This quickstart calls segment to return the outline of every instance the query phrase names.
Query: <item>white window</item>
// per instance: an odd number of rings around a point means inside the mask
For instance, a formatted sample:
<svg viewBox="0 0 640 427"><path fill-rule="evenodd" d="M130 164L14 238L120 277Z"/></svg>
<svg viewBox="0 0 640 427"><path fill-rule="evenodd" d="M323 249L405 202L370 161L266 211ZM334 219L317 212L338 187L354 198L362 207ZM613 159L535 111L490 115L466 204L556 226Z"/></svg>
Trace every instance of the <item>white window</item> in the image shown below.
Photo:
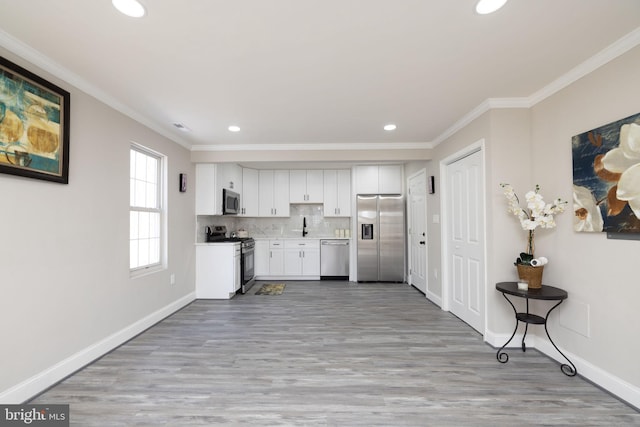
<svg viewBox="0 0 640 427"><path fill-rule="evenodd" d="M162 266L163 254L163 223L164 215L163 190L162 186L164 173L163 168L163 156L138 145L133 145L130 150L130 272L137 272Z"/></svg>

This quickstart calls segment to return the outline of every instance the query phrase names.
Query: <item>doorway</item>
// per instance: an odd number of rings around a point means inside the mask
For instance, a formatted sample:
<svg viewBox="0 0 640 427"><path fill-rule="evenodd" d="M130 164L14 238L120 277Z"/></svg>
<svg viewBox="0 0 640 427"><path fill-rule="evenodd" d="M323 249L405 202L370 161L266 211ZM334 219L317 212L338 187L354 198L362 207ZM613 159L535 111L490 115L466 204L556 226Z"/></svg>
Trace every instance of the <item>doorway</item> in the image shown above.
<svg viewBox="0 0 640 427"><path fill-rule="evenodd" d="M485 224L484 141L482 140L441 161L441 175L444 189L441 204L442 217L443 279L443 309L448 310L482 334L485 332L486 307Z"/></svg>

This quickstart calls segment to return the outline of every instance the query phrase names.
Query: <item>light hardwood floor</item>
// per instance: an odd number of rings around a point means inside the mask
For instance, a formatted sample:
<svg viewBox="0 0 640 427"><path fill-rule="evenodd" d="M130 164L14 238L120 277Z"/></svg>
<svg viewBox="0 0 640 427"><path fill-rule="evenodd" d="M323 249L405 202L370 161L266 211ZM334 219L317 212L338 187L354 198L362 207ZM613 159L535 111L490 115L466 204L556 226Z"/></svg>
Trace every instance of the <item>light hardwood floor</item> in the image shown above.
<svg viewBox="0 0 640 427"><path fill-rule="evenodd" d="M505 365L496 362L496 350L483 343L481 336L455 317L427 301L419 292L405 284L359 284L343 282L288 282L282 296L252 295L262 284L258 283L249 293L227 301L198 300L34 399L31 403L70 403L71 425L78 426L444 426L619 426L640 425L640 413L579 377L563 376L557 363L536 351L510 350L511 360Z"/></svg>

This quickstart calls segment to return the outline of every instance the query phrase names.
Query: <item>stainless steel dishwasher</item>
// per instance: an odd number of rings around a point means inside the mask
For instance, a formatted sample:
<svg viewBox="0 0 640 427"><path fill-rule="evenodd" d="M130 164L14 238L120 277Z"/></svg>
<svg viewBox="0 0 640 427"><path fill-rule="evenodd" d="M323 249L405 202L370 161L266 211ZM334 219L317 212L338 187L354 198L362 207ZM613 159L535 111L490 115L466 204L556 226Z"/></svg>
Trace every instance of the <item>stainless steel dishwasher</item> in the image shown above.
<svg viewBox="0 0 640 427"><path fill-rule="evenodd" d="M321 280L348 280L349 276L349 240L339 239L321 239L320 251L321 273Z"/></svg>

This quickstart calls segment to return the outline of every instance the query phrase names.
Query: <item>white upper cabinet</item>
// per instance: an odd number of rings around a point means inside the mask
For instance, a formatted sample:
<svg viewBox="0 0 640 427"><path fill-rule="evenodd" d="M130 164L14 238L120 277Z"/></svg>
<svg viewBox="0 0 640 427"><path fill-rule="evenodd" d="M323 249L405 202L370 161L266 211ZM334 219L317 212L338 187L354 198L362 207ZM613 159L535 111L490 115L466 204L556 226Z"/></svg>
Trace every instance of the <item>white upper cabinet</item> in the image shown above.
<svg viewBox="0 0 640 427"><path fill-rule="evenodd" d="M356 194L378 194L378 166L372 165L365 166L355 166L356 180Z"/></svg>
<svg viewBox="0 0 640 427"><path fill-rule="evenodd" d="M285 170L259 170L259 185L258 204L259 216L264 217L287 217L290 215L289 200L289 171Z"/></svg>
<svg viewBox="0 0 640 427"><path fill-rule="evenodd" d="M402 165L378 165L379 174L378 176L379 190L379 194L403 194L403 170Z"/></svg>
<svg viewBox="0 0 640 427"><path fill-rule="evenodd" d="M350 170L324 170L324 215L326 217L349 217L351 214L351 177Z"/></svg>
<svg viewBox="0 0 640 427"><path fill-rule="evenodd" d="M258 209L259 203L259 180L258 171L254 169L244 168L242 170L242 180L241 215L244 216L256 217L259 213Z"/></svg>
<svg viewBox="0 0 640 427"><path fill-rule="evenodd" d="M403 172L402 165L367 165L363 166L356 166L355 170L356 176L356 194L403 194Z"/></svg>
<svg viewBox="0 0 640 427"><path fill-rule="evenodd" d="M222 189L228 189L242 195L242 178L243 174L242 169L239 165L230 163L221 163L216 165L217 167L217 174L216 174L218 193L222 195Z"/></svg>
<svg viewBox="0 0 640 427"><path fill-rule="evenodd" d="M275 191L274 198L274 203L275 215L281 217L290 217L290 206L287 191L290 185L290 178L288 170L274 170L274 187Z"/></svg>
<svg viewBox="0 0 640 427"><path fill-rule="evenodd" d="M196 207L196 215L216 215L216 203L217 199L221 198L223 194L217 195L216 192L216 164L196 164L196 170L195 189L196 193L195 197Z"/></svg>
<svg viewBox="0 0 640 427"><path fill-rule="evenodd" d="M289 197L290 203L323 203L323 170L290 170L290 192Z"/></svg>
<svg viewBox="0 0 640 427"><path fill-rule="evenodd" d="M196 164L196 215L222 215L222 188L231 190L240 194L242 193L242 168L235 164Z"/></svg>

